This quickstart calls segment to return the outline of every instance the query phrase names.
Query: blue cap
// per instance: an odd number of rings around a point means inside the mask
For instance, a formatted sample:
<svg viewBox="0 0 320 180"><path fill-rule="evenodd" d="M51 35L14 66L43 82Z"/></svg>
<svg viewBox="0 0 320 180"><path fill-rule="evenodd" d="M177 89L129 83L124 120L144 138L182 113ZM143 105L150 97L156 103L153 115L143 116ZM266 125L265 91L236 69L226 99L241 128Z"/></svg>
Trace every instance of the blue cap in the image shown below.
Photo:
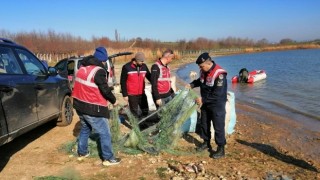
<svg viewBox="0 0 320 180"><path fill-rule="evenodd" d="M99 61L106 62L108 59L108 55L107 50L103 47L100 47L96 48L96 49L94 53L94 57L98 59Z"/></svg>

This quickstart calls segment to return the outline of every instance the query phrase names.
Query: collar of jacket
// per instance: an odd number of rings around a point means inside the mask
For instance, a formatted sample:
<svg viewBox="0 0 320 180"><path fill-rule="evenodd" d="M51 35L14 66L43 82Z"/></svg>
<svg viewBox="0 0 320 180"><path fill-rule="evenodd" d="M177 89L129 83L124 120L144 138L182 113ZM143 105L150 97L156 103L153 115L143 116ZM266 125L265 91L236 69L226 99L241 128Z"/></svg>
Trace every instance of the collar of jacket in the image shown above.
<svg viewBox="0 0 320 180"><path fill-rule="evenodd" d="M137 68L137 65L133 63L133 60L130 65L132 68Z"/></svg>
<svg viewBox="0 0 320 180"><path fill-rule="evenodd" d="M158 61L162 66L167 67L167 65L164 65L161 60L161 58L159 58Z"/></svg>

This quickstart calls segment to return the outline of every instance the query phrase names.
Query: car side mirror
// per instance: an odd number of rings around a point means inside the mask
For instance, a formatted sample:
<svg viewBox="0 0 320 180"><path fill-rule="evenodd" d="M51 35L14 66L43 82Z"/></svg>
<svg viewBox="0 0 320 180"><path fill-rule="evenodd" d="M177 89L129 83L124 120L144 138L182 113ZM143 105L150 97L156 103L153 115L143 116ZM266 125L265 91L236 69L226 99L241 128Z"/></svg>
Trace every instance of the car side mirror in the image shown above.
<svg viewBox="0 0 320 180"><path fill-rule="evenodd" d="M58 74L56 68L52 67L48 67L48 74L52 76L56 76Z"/></svg>

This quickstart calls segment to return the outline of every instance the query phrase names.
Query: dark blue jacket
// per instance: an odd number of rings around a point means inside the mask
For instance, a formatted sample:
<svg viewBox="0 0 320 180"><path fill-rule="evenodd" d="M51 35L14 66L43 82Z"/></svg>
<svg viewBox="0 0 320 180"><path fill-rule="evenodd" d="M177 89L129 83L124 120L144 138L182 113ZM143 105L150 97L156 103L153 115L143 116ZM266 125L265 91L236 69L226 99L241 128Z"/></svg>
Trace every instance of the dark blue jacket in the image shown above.
<svg viewBox="0 0 320 180"><path fill-rule="evenodd" d="M200 78L197 79L190 83L190 84L192 88L196 87L200 87L200 90L203 104L216 104L225 103L227 100L227 72L224 70L218 65L214 63L213 65L208 72L200 72Z"/></svg>

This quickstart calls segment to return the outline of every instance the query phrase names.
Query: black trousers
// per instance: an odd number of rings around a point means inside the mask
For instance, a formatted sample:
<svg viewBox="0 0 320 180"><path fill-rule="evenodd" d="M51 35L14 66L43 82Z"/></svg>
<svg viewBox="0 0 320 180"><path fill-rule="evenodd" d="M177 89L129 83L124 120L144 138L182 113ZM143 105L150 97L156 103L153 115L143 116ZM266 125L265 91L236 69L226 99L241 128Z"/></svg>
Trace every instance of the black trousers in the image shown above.
<svg viewBox="0 0 320 180"><path fill-rule="evenodd" d="M128 95L128 98L130 110L133 115L137 117L147 116L149 111L148 103L146 94L141 94L143 95Z"/></svg>
<svg viewBox="0 0 320 180"><path fill-rule="evenodd" d="M211 133L210 129L211 125L211 120L215 131L215 143L219 146L223 146L226 144L225 131L225 117L226 113L225 106L226 102L223 102L218 104L203 104L201 108L201 117L202 118L198 119L197 126L197 132L204 141L210 142L211 137Z"/></svg>

